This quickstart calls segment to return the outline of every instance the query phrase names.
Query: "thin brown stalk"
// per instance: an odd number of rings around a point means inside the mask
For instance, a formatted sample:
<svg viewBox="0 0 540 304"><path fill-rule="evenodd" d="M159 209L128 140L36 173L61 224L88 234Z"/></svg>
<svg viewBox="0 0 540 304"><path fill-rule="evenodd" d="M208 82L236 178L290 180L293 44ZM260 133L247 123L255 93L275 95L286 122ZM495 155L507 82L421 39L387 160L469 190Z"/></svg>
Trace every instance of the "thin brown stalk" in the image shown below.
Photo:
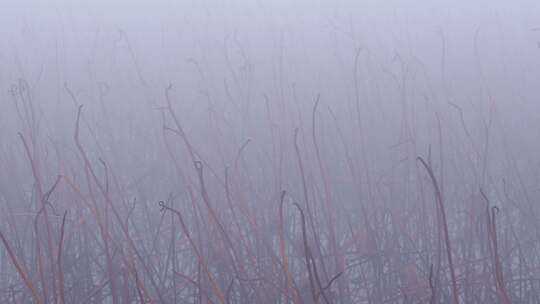
<svg viewBox="0 0 540 304"><path fill-rule="evenodd" d="M432 182L434 189L436 197L436 201L439 206L441 212L441 216L446 247L447 257L450 271L452 287L453 295L453 304L459 304L459 297L455 272L452 257L451 243L450 241L448 229L447 219L441 192L435 176L431 167L426 163L422 157L417 157L417 161L419 161L424 167L428 173Z"/></svg>
<svg viewBox="0 0 540 304"><path fill-rule="evenodd" d="M158 203L163 210L168 210L176 214L179 221L181 225L181 227L189 242L191 247L198 259L200 266L202 266L203 270L209 279L211 283L212 289L221 304L226 304L226 300L225 295L219 287L216 282L213 275L210 271L207 263L203 256L200 252L191 236L191 235L185 224L182 214L177 210L173 208L168 206L162 201Z"/></svg>
<svg viewBox="0 0 540 304"><path fill-rule="evenodd" d="M60 235L60 239L58 247L57 263L59 276L59 288L60 300L60 304L65 304L65 292L64 273L62 263L62 255L64 239L65 229L65 225L67 213L65 210L62 220Z"/></svg>
<svg viewBox="0 0 540 304"><path fill-rule="evenodd" d="M491 207L490 211L490 202L486 195L482 189L480 189L480 192L487 204L488 230L488 234L492 248L493 254L492 253L493 262L495 270L495 284L497 291L498 296L500 301L504 304L512 304L508 294L504 280L500 258L498 250L498 246L496 220L496 213L500 210L495 206Z"/></svg>
<svg viewBox="0 0 540 304"><path fill-rule="evenodd" d="M0 238L12 262L24 283L30 291L33 299L34 303L41 304L44 302L39 296L37 290L32 282L29 277L27 271L23 267L18 261L9 244L7 240L0 230Z"/></svg>

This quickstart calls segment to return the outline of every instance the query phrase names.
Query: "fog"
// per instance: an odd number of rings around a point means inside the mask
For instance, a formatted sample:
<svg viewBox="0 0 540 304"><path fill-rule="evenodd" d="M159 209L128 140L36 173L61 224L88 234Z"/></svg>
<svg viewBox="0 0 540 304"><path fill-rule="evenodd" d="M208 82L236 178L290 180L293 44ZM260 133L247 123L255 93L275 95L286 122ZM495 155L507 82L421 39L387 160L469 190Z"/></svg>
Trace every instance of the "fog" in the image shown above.
<svg viewBox="0 0 540 304"><path fill-rule="evenodd" d="M540 303L540 81L540 4L536 1L322 1L219 1L2 1L0 10L0 303L216 303L371 304L394 303Z"/></svg>

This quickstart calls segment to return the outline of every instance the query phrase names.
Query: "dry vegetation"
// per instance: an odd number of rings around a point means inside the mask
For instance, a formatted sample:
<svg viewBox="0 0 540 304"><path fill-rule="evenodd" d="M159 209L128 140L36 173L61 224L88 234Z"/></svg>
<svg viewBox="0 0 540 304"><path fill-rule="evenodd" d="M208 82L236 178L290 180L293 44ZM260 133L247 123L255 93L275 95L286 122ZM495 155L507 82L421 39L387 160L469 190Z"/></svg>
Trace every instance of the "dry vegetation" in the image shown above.
<svg viewBox="0 0 540 304"><path fill-rule="evenodd" d="M482 32L475 32L469 42L472 64L455 66L442 29L434 32L436 59L406 50L378 52L346 35L334 55L315 49L301 61L303 44L284 34L269 52L236 35L215 38L216 44L202 44L203 54L183 57L168 53L162 57L145 55L146 42L132 43L127 32L96 38L81 71L60 71L77 60L43 58L30 48L17 51L23 63L2 77L0 164L0 303L183 303L210 304L291 303L298 304L395 303L510 304L540 303L540 237L538 197L537 150L530 140L537 124L526 112L534 107L508 104L508 97L528 102L534 99L526 89L528 76L518 80L509 55L501 55L505 60L482 59ZM325 39L341 32L336 26ZM324 63L309 60L310 55ZM45 68L37 68L41 59Z"/></svg>

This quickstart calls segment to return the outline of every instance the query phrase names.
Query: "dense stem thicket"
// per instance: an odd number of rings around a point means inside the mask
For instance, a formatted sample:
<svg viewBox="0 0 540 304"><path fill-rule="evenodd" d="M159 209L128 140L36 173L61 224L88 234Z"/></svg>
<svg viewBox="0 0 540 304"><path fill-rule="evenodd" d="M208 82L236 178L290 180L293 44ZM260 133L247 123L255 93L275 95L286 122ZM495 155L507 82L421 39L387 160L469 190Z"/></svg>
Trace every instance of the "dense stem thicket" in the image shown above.
<svg viewBox="0 0 540 304"><path fill-rule="evenodd" d="M445 304L540 303L540 242L537 138L540 55L515 56L514 50L537 45L526 35L514 35L507 21L476 31L466 43L452 35L452 26L431 29L434 35L402 41L400 36L359 35L363 20L341 16L319 23L295 14L306 24L278 17L286 30L262 17L265 10L253 9L253 13L267 28L237 23L239 31L223 19L206 13L192 16L194 23L162 25L161 42L141 28L114 31L106 25L91 35L77 25L89 25L77 19L53 37L26 29L14 42L13 62L0 56L0 303L75 303L312 304ZM410 32L421 37L425 30L411 25Z"/></svg>

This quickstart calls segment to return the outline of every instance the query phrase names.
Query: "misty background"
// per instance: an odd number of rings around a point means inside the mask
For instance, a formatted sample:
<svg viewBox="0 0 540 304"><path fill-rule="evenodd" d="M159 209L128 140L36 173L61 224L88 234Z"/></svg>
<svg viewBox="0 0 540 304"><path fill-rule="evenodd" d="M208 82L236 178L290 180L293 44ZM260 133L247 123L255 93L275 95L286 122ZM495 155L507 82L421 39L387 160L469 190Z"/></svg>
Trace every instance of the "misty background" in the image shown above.
<svg viewBox="0 0 540 304"><path fill-rule="evenodd" d="M203 265L190 251L183 231L174 236L174 219L163 224L160 200L181 211L221 290L230 290L231 303L312 303L302 258L305 252L296 204L312 210L309 239L325 286L336 273L342 273L328 289L327 301L334 303L430 303L432 293L412 288L399 269L413 267L417 285L427 290L430 267L437 266L439 292L434 303L451 303L452 294L441 230L431 179L416 157L422 157L433 171L443 197L459 283L461 303L505 303L491 250L486 224L486 202L479 189L498 210L499 247L508 297L515 303L536 303L540 265L538 228L540 161L540 3L533 1L213 1L1 1L0 9L0 228L45 303L54 302L64 293L68 304L86 296L89 303L142 303L141 297L159 303L220 303L218 295L199 296L212 279L199 275L198 298L191 294L193 287L174 274L182 268L187 276ZM0 251L0 300L5 303L35 303L4 247ZM38 237L39 225L53 231L52 243L58 243L63 211L68 211L64 251L65 291L56 293L57 278L41 278L39 267L53 271L61 262L35 262L60 253ZM291 275L299 286L281 295L274 286L288 282L271 260L279 256L281 191L285 191L285 231L292 261ZM229 276L242 257L258 261L242 271L255 277L266 277L268 281L241 291L242 280ZM231 261L219 261L228 251L220 234L229 235L237 251ZM95 291L105 279L125 285L126 293L114 294L112 284ZM115 277L111 268L128 270L127 278L139 269L137 280ZM113 265L105 267L103 242L110 242ZM40 218L40 207L49 209L50 224ZM171 259L170 242L183 249ZM213 208L203 207L207 191ZM77 124L82 149L75 144ZM475 272L486 285L476 286ZM40 197L50 188L54 190L46 200ZM353 266L365 257L368 266ZM290 292L305 300L287 299ZM485 258L488 262L476 264L472 260ZM130 250L138 253L130 260Z"/></svg>

